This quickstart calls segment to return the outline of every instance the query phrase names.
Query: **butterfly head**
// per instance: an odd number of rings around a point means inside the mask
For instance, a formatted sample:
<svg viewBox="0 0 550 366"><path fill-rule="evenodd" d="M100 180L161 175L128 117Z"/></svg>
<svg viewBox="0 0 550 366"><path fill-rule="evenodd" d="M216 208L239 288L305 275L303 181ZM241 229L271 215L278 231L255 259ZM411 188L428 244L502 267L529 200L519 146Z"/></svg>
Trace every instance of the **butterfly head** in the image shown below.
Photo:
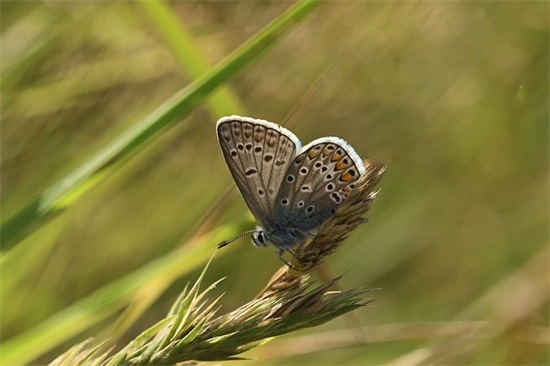
<svg viewBox="0 0 550 366"><path fill-rule="evenodd" d="M255 246L261 248L270 247L274 247L278 249L290 250L305 242L308 237L314 235L289 226L281 227L270 227L264 228L258 225L252 233L252 241Z"/></svg>
<svg viewBox="0 0 550 366"><path fill-rule="evenodd" d="M268 239L267 235L262 227L258 226L254 231L252 234L252 240L253 244L257 247L266 247L274 244Z"/></svg>

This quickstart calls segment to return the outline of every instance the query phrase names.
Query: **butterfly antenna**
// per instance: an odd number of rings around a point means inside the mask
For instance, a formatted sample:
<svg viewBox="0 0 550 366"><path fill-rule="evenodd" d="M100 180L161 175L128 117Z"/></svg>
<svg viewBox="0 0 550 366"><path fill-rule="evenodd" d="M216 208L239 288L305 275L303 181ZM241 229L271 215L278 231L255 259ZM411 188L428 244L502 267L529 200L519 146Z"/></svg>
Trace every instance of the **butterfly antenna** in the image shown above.
<svg viewBox="0 0 550 366"><path fill-rule="evenodd" d="M250 230L242 233L233 238L222 242L217 245L218 250L219 249L242 237L246 235L251 234L255 232L255 230Z"/></svg>

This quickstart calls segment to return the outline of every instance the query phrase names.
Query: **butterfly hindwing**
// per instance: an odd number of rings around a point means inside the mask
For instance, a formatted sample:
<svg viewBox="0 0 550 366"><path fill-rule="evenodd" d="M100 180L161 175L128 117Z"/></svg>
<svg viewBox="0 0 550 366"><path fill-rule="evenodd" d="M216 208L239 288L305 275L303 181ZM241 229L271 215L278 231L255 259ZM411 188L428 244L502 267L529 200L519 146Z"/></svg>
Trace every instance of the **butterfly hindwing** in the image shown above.
<svg viewBox="0 0 550 366"><path fill-rule="evenodd" d="M348 194L354 187L354 183L364 171L363 163L352 147L343 140L335 137L325 137L316 140L304 147L300 153L289 166L281 185L275 203L274 215L283 222L289 217L298 230L305 231L314 229L321 225L324 221L334 214L336 209L344 202Z"/></svg>
<svg viewBox="0 0 550 366"><path fill-rule="evenodd" d="M273 215L274 202L285 173L301 147L299 140L293 133L274 123L245 117L232 116L219 119L217 126L218 140L228 167L247 205L260 225L265 225Z"/></svg>

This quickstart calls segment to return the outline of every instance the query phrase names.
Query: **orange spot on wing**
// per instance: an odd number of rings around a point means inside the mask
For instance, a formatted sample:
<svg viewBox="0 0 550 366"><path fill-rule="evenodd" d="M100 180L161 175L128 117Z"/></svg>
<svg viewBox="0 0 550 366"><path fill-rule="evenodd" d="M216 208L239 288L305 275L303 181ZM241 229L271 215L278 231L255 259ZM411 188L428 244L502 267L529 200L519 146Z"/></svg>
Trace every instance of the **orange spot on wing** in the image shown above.
<svg viewBox="0 0 550 366"><path fill-rule="evenodd" d="M354 180L354 178L349 172L345 172L341 175L340 179L341 181L350 182Z"/></svg>
<svg viewBox="0 0 550 366"><path fill-rule="evenodd" d="M336 161L341 160L342 156L343 155L341 155L336 152L334 152L331 158L331 161Z"/></svg>
<svg viewBox="0 0 550 366"><path fill-rule="evenodd" d="M277 142L277 135L272 130L268 130L266 137L266 142L268 147L273 148Z"/></svg>
<svg viewBox="0 0 550 366"><path fill-rule="evenodd" d="M264 138L265 130L260 126L255 126L253 133L254 137L254 139L257 143L261 142Z"/></svg>
<svg viewBox="0 0 550 366"><path fill-rule="evenodd" d="M336 170L342 170L348 167L349 165L350 164L346 164L342 161L344 160L340 160L336 165Z"/></svg>
<svg viewBox="0 0 550 366"><path fill-rule="evenodd" d="M319 152L313 149L309 151L308 156L311 160L312 159L316 158L319 154Z"/></svg>

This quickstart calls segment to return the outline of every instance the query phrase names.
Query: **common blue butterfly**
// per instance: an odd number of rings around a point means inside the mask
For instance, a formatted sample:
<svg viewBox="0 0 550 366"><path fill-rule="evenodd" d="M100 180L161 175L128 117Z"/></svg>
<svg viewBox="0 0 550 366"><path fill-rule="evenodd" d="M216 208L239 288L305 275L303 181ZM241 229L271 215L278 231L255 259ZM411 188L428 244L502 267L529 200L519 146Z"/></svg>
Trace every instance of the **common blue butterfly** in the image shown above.
<svg viewBox="0 0 550 366"><path fill-rule="evenodd" d="M337 137L321 137L302 147L299 139L289 130L277 124L263 120L237 116L222 117L217 123L217 136L225 161L246 204L259 224L255 230L248 231L231 240L220 243L218 249L244 235L251 234L254 245L260 247L274 246L278 251L278 256L285 264L290 265L283 257L283 253L297 247L315 234L317 228L333 215L355 187L355 182L366 171L362 160L348 143Z"/></svg>

